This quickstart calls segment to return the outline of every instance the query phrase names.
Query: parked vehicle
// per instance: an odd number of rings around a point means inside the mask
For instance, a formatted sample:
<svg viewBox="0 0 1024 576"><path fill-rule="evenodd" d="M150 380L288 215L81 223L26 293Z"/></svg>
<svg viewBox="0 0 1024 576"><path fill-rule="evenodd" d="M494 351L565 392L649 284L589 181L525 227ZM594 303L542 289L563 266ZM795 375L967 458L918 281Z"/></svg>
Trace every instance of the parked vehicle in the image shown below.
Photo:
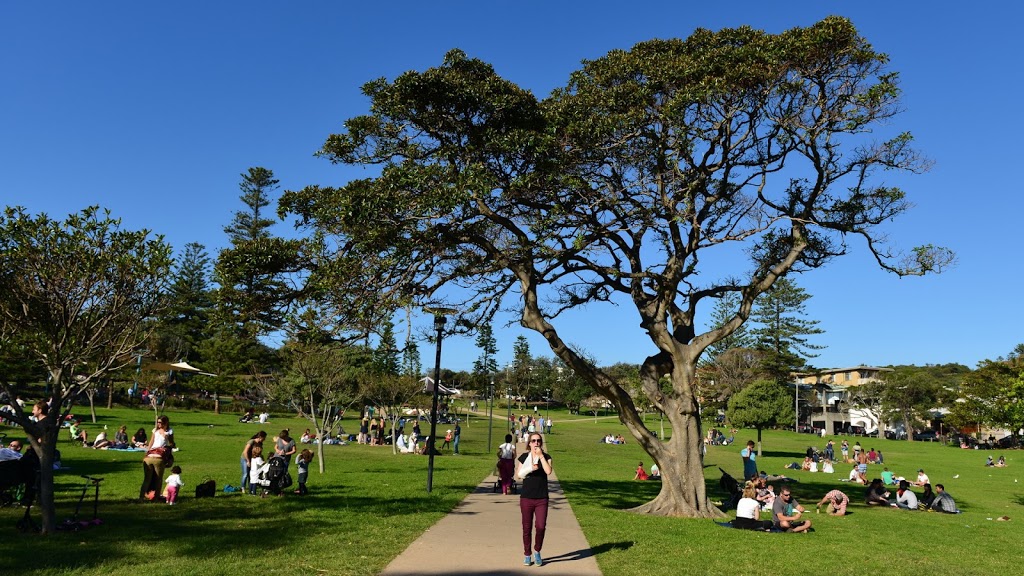
<svg viewBox="0 0 1024 576"><path fill-rule="evenodd" d="M913 438L916 441L937 441L939 436L937 432L933 430L926 430L919 433L914 433Z"/></svg>

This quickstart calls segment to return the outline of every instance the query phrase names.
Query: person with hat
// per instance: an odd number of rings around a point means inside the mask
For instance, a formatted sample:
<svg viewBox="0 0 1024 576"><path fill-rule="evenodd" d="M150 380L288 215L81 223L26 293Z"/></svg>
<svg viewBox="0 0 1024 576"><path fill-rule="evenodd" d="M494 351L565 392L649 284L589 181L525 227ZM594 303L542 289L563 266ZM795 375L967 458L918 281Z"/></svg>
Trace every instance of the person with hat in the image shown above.
<svg viewBox="0 0 1024 576"><path fill-rule="evenodd" d="M451 429L447 429L445 436L444 441L441 448L443 451L446 447L450 447L453 437L453 433Z"/></svg>

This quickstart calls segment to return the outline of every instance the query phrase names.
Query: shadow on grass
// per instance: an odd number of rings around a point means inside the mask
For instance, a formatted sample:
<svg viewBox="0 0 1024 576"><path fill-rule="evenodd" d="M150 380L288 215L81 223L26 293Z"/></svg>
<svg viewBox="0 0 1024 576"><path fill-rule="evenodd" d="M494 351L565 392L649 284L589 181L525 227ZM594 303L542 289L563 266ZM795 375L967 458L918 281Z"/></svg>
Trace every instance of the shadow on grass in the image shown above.
<svg viewBox="0 0 1024 576"><path fill-rule="evenodd" d="M552 564L562 562L569 562L599 555L613 550L624 551L632 547L635 543L630 540L625 542L617 542L601 544L592 548L581 549L544 559L545 564Z"/></svg>

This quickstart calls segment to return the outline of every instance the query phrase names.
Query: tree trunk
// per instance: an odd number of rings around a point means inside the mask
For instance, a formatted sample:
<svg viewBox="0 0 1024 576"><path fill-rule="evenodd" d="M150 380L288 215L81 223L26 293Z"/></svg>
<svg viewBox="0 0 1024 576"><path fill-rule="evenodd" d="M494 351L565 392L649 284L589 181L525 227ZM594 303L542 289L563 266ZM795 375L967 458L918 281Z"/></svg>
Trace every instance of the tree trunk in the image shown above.
<svg viewBox="0 0 1024 576"><path fill-rule="evenodd" d="M96 410L94 400L95 393L94 388L90 388L87 393L87 395L89 402L91 421L94 425L97 421Z"/></svg>
<svg viewBox="0 0 1024 576"><path fill-rule="evenodd" d="M317 457L319 462L318 467L321 474L325 473L324 448L324 434L322 430L318 428L317 431L318 440L317 447Z"/></svg>
<svg viewBox="0 0 1024 576"><path fill-rule="evenodd" d="M756 428L757 432L757 444L758 450L757 455L759 459L762 454L762 428Z"/></svg>
<svg viewBox="0 0 1024 576"><path fill-rule="evenodd" d="M110 380L108 387L107 404L107 410L112 409L113 398L115 389L113 380Z"/></svg>
<svg viewBox="0 0 1024 576"><path fill-rule="evenodd" d="M221 407L219 395L219 392L215 390L214 395L214 414L221 414Z"/></svg>
<svg viewBox="0 0 1024 576"><path fill-rule="evenodd" d="M695 415L680 415L669 418L673 428L672 440L661 444L663 450L654 450L659 454L655 458L661 471L662 479L661 490L655 499L629 511L633 512L666 516L700 518L722 518L726 515L713 505L707 497L703 466L702 446L703 440L700 428L699 418Z"/></svg>
<svg viewBox="0 0 1024 576"><path fill-rule="evenodd" d="M878 429L878 433L877 435L878 439L885 439L885 426L883 422L879 418Z"/></svg>

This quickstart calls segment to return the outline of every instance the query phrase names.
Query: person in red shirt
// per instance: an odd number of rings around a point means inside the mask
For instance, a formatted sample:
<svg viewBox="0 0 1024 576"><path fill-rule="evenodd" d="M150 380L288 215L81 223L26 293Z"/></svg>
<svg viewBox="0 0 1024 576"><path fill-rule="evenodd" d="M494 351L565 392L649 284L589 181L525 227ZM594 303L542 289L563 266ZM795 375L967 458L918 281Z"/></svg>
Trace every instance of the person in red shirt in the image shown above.
<svg viewBox="0 0 1024 576"><path fill-rule="evenodd" d="M648 475L644 469L643 463L644 462L640 461L635 475L634 480L648 480Z"/></svg>

